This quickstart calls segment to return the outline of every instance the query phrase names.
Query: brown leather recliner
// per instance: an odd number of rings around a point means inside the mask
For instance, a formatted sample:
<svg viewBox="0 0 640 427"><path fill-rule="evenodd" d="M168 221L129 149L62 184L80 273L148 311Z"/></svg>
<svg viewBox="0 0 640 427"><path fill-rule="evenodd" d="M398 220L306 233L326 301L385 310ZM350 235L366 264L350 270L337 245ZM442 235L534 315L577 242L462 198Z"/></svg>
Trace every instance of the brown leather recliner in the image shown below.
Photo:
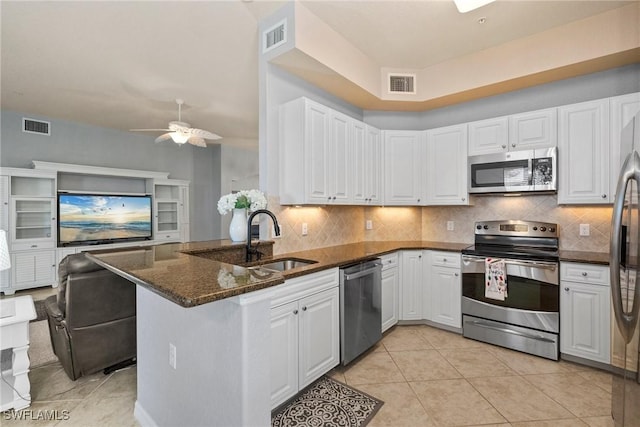
<svg viewBox="0 0 640 427"><path fill-rule="evenodd" d="M66 256L60 264L58 272L59 280L58 294L46 299L45 304L53 350L70 378L74 380L84 375L93 373L136 358L136 285L91 261L83 253Z"/></svg>

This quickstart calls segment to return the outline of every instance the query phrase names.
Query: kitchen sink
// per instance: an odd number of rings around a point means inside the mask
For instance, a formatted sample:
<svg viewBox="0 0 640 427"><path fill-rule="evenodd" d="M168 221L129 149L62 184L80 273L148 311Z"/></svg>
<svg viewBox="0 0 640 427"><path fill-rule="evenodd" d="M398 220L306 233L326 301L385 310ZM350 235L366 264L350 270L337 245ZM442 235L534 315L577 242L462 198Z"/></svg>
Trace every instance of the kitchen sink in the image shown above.
<svg viewBox="0 0 640 427"><path fill-rule="evenodd" d="M271 261L265 261L265 263L260 263L257 265L261 268L274 270L281 271L285 271L296 268L302 267L313 264L317 263L317 261L295 258L284 258L279 260Z"/></svg>

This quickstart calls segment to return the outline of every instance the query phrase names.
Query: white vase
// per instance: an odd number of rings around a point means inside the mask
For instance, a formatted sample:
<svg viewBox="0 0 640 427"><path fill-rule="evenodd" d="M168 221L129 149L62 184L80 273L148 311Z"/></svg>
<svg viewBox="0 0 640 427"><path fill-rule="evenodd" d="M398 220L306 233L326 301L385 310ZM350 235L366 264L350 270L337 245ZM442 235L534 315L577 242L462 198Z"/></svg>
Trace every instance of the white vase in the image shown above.
<svg viewBox="0 0 640 427"><path fill-rule="evenodd" d="M233 214L230 225L229 230L229 235L230 239L234 242L245 242L247 238L247 208L238 208L233 210Z"/></svg>

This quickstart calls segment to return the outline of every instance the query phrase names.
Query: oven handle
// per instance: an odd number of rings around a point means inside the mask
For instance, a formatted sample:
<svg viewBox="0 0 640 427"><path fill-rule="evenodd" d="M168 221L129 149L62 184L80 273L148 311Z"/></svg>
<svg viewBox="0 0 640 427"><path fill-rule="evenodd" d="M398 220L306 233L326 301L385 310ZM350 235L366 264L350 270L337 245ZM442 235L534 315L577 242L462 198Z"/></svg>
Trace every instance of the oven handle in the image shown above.
<svg viewBox="0 0 640 427"><path fill-rule="evenodd" d="M523 266L528 267L532 267L554 271L558 268L558 264L554 262L535 261L515 260L505 260L505 264L510 265ZM463 255L462 261L477 262L485 262L486 258L484 257L480 257Z"/></svg>
<svg viewBox="0 0 640 427"><path fill-rule="evenodd" d="M522 332L513 330L506 327L500 327L481 321L472 321L468 322L478 327L494 330L501 332L519 336L540 341L554 343L554 341L550 339L543 336L537 335L529 334Z"/></svg>
<svg viewBox="0 0 640 427"><path fill-rule="evenodd" d="M345 278L346 281L356 280L355 279L370 275L374 273L378 269L382 266L382 263L374 263L371 267L356 273L349 274L345 274L344 278Z"/></svg>

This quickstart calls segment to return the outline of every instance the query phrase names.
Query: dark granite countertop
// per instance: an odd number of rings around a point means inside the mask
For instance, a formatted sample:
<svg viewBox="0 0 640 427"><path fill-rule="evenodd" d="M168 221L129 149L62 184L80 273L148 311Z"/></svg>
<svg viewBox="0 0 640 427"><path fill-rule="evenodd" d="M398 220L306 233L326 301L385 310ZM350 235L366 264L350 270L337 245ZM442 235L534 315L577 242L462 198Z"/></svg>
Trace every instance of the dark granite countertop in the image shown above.
<svg viewBox="0 0 640 427"><path fill-rule="evenodd" d="M597 252L575 251L571 251L561 250L559 253L559 257L561 262L574 262L596 264L609 265L609 252Z"/></svg>
<svg viewBox="0 0 640 427"><path fill-rule="evenodd" d="M191 307L270 287L282 283L286 279L345 265L399 250L408 249L428 249L459 252L469 245L464 243L453 243L418 241L364 242L277 255L274 260L291 257L316 261L316 263L281 273L259 268L234 265L208 258L199 255L229 248L245 246L227 241L209 241L207 242L180 243L97 251L93 251L88 254L94 261L116 273L184 307Z"/></svg>

